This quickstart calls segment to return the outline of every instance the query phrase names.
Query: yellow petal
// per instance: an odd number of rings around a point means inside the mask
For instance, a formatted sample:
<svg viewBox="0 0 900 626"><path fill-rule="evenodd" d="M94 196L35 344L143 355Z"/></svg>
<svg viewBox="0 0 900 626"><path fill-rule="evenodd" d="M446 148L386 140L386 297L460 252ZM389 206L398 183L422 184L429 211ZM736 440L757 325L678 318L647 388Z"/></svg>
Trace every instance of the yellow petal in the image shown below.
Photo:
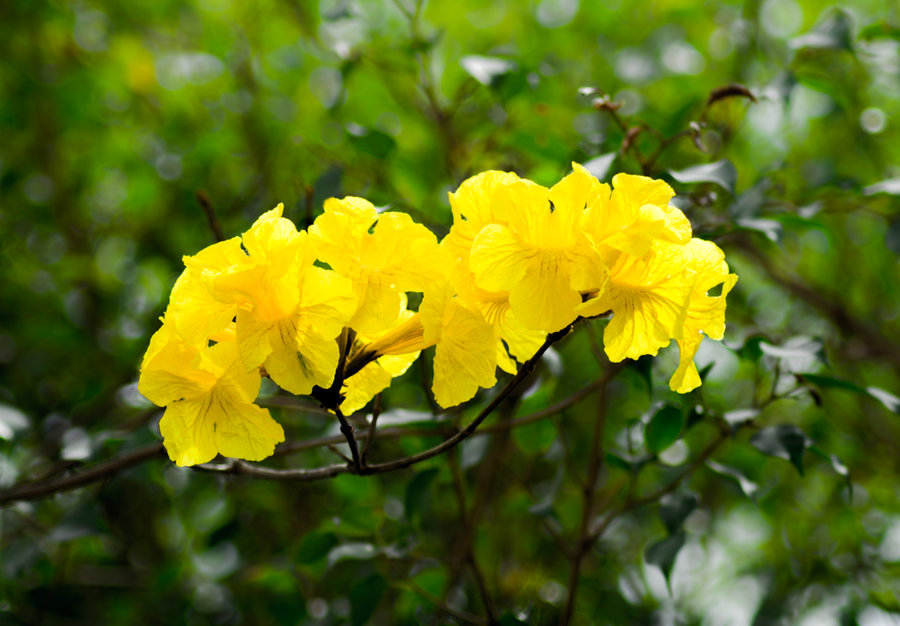
<svg viewBox="0 0 900 626"><path fill-rule="evenodd" d="M418 351L398 356L384 356L366 366L356 374L344 381L343 391L345 398L340 407L341 411L348 415L362 408L377 394L389 387L392 379L405 373L419 355Z"/></svg>
<svg viewBox="0 0 900 626"><path fill-rule="evenodd" d="M578 292L571 287L571 279L562 254L550 251L540 253L538 258L529 265L524 277L510 289L510 304L516 316L527 328L549 332L560 330L576 318L576 307L581 304L581 298Z"/></svg>
<svg viewBox="0 0 900 626"><path fill-rule="evenodd" d="M453 226L444 241L455 256L461 259L468 259L474 240L483 227L492 223L501 223L494 211L494 195L498 189L520 179L515 173L495 171L486 171L465 180L455 192L448 194L453 216Z"/></svg>
<svg viewBox="0 0 900 626"><path fill-rule="evenodd" d="M183 400L169 405L160 421L159 426L169 458L180 466L189 466L209 462L219 453L216 446L213 422L207 420L209 404L207 399L200 400Z"/></svg>
<svg viewBox="0 0 900 626"><path fill-rule="evenodd" d="M484 227L475 240L470 259L470 266L478 286L489 291L507 291L520 281L525 274L529 260L535 255L535 251L524 246L520 240L505 226L493 224Z"/></svg>
<svg viewBox="0 0 900 626"><path fill-rule="evenodd" d="M580 314L586 316L599 315L611 309L613 317L604 331L605 350L611 361L617 362L627 358L637 358L645 354L654 355L672 339L681 338L688 303L694 284L694 277L682 268L680 256L664 252L654 252L648 260L624 254L610 270L610 278L603 293L579 306Z"/></svg>
<svg viewBox="0 0 900 626"><path fill-rule="evenodd" d="M239 404L227 400L219 403L214 419L214 440L219 453L225 456L252 461L262 460L272 455L276 444L285 440L283 428L270 416L269 411L251 403Z"/></svg>
<svg viewBox="0 0 900 626"><path fill-rule="evenodd" d="M184 341L168 324L164 324L153 336L142 363L138 389L142 395L159 406L164 406L186 397L192 397L205 392L215 384L215 377L208 372L200 369L200 355L197 347Z"/></svg>
<svg viewBox="0 0 900 626"><path fill-rule="evenodd" d="M310 393L315 384L327 388L333 380L339 357L338 345L334 338L325 338L314 332L299 333L293 320L285 320L277 324L277 332L270 333L269 338L272 345L272 351L265 360L265 367L272 380L282 388L296 395L304 395Z"/></svg>
<svg viewBox="0 0 900 626"><path fill-rule="evenodd" d="M496 382L496 347L493 327L485 321L481 315L464 307L455 300L450 300L445 311L442 327L441 338L436 347L434 362L434 373L433 390L436 401L440 406L445 408L456 405L472 398L480 387L492 387Z"/></svg>
<svg viewBox="0 0 900 626"><path fill-rule="evenodd" d="M334 338L338 336L354 314L357 306L357 297L353 291L352 283L335 272L316 267L307 267L302 274L302 292L298 312L300 328L313 331L318 335L328 338Z"/></svg>

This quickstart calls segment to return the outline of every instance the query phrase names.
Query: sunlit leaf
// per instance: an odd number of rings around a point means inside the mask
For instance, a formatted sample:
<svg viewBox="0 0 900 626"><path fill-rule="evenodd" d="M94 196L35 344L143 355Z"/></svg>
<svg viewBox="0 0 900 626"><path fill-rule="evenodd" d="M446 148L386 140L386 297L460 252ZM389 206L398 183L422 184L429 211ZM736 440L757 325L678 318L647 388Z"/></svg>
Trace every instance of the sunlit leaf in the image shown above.
<svg viewBox="0 0 900 626"><path fill-rule="evenodd" d="M591 174L601 181L606 180L609 172L618 154L617 152L611 152L593 158L582 164Z"/></svg>
<svg viewBox="0 0 900 626"><path fill-rule="evenodd" d="M730 193L734 194L737 177L737 172L735 167L728 159L724 159L711 163L698 165L681 170L668 172L679 183L715 183Z"/></svg>
<svg viewBox="0 0 900 626"><path fill-rule="evenodd" d="M759 488L757 484L749 479L742 473L736 469L716 462L711 460L707 460L706 465L715 472L728 477L736 481L745 495L752 500L755 496Z"/></svg>
<svg viewBox="0 0 900 626"><path fill-rule="evenodd" d="M366 560L374 558L379 552L373 544L364 542L355 542L353 543L348 543L337 546L331 549L328 554L328 567L331 568L337 563L343 560Z"/></svg>
<svg viewBox="0 0 900 626"><path fill-rule="evenodd" d="M783 228L780 222L772 219L758 218L741 218L736 220L737 225L743 229L761 233L774 243L778 243L781 239Z"/></svg>
<svg viewBox="0 0 900 626"><path fill-rule="evenodd" d="M480 83L487 86L491 86L495 81L499 77L514 71L517 67L516 63L510 60L498 57L494 57L475 55L469 55L461 58L460 63L465 71Z"/></svg>
<svg viewBox="0 0 900 626"><path fill-rule="evenodd" d="M852 51L853 47L852 20L847 13L836 8L819 24L810 32L792 39L789 46L794 49L806 48L829 49Z"/></svg>

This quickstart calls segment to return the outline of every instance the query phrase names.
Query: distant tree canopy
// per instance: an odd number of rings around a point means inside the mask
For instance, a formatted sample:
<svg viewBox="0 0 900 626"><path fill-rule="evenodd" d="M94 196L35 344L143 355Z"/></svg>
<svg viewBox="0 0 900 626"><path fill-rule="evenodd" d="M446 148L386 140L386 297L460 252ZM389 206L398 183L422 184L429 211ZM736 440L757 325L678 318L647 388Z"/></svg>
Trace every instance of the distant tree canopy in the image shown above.
<svg viewBox="0 0 900 626"><path fill-rule="evenodd" d="M383 624L883 623L900 615L900 397L900 128L900 14L887 0L859 0L851 7L810 0L708 3L359 1L242 3L229 0L77 3L15 0L0 5L0 231L3 264L0 327L0 623Z"/></svg>

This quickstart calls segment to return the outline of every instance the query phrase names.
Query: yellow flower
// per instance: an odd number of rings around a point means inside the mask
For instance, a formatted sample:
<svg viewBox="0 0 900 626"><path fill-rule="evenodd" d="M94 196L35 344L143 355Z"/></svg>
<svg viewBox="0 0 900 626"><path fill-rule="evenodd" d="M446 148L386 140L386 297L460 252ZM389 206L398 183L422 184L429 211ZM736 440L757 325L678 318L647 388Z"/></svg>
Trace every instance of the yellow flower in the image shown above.
<svg viewBox="0 0 900 626"><path fill-rule="evenodd" d="M335 340L356 310L357 301L349 281L334 272L313 266L315 255L307 234L296 230L292 222L281 217L281 205L259 218L242 238L251 262L245 265L225 268L214 277L214 294L220 301L237 303L236 328L237 349L247 370L263 365L273 381L286 390L299 395L309 393L315 385L330 386L339 357L338 348Z"/></svg>
<svg viewBox="0 0 900 626"><path fill-rule="evenodd" d="M229 326L237 313L237 304L233 302L220 302L214 295L212 289L212 281L215 275L224 269L241 266L249 263L249 258L241 246L241 239L237 237L210 246L193 256L187 256L183 258L186 268L176 282L171 293L170 302L165 315L167 324L174 327L180 336L198 345L206 345L209 338L218 340L217 335Z"/></svg>
<svg viewBox="0 0 900 626"><path fill-rule="evenodd" d="M268 411L254 404L260 385L259 371L247 371L241 363L235 344L227 342L201 348L184 340L165 322L153 337L143 360L138 387L141 393L157 405L167 407L159 426L169 458L182 467L211 461L218 453L230 457L255 461L271 456L276 444L284 440L283 429L271 417Z"/></svg>
<svg viewBox="0 0 900 626"><path fill-rule="evenodd" d="M577 169L549 190L530 181L520 180L500 187L493 198L493 209L498 222L483 227L473 242L470 259L470 266L478 286L488 291L508 291L510 305L515 315L527 328L549 332L560 330L576 318L576 307L583 301L579 292L602 289L607 279L607 271L600 256L580 227L587 206L601 190L600 183L583 169Z"/></svg>
<svg viewBox="0 0 900 626"><path fill-rule="evenodd" d="M610 270L609 281L604 292L579 306L577 311L584 317L597 316L612 310L613 316L604 332L604 345L607 356L615 363L627 358L635 359L645 354L656 355L659 349L669 344L672 338L681 338L689 300L694 284L693 277L684 271L680 255L672 254L671 249L657 244L645 258L622 253Z"/></svg>
<svg viewBox="0 0 900 626"><path fill-rule="evenodd" d="M485 171L469 178L461 183L457 191L448 194L453 218L453 224L448 235L442 240L442 245L447 247L455 257L467 263L475 239L483 228L490 224L506 224L495 214L495 193L503 187L521 179L514 173L495 171Z"/></svg>
<svg viewBox="0 0 900 626"><path fill-rule="evenodd" d="M381 332L395 323L404 308L404 291L421 292L449 270L450 260L438 246L435 235L422 225L415 223L406 213L392 212L378 213L372 204L362 198L348 197L341 200L331 198L325 202L325 211L308 230L315 245L317 256L339 274L350 279L359 300L357 310L348 325L361 333L370 334Z"/></svg>
<svg viewBox="0 0 900 626"><path fill-rule="evenodd" d="M419 313L424 331L423 338L426 345L435 345L433 391L435 399L439 405L445 408L459 404L472 398L480 387L491 388L496 382L497 352L494 328L477 309L470 308L459 298L453 297L450 285L446 284L426 291Z"/></svg>
<svg viewBox="0 0 900 626"><path fill-rule="evenodd" d="M403 375L419 355L419 349L399 354L386 354L367 364L359 371L344 380L342 391L344 399L339 407L343 414L349 415L365 406L375 395L388 388L394 378ZM375 338L358 335L354 345L358 348L357 352L367 350ZM404 310L399 326L413 318L415 314L411 311ZM352 350L347 362L352 362L355 355ZM404 295L403 304L405 308L406 300Z"/></svg>
<svg viewBox="0 0 900 626"><path fill-rule="evenodd" d="M668 383L671 389L679 393L686 393L699 386L701 382L693 359L705 335L715 340L720 340L724 337L725 321L726 297L737 281L737 275L729 273L729 269L724 259L724 253L713 243L697 239L693 240L681 250L684 265L694 276L694 287L691 293L681 339L677 341L680 352L680 365ZM711 297L707 292L721 285L720 294Z"/></svg>
<svg viewBox="0 0 900 626"><path fill-rule="evenodd" d="M691 238L691 225L680 209L668 205L675 192L665 182L646 177L626 174L617 174L613 179L613 191L605 183L590 205L583 221L583 227L594 244L604 255L604 260L610 265L614 262L618 251L642 257L649 252L653 241L659 239L675 243L687 243ZM573 164L576 171L583 169L579 164Z"/></svg>

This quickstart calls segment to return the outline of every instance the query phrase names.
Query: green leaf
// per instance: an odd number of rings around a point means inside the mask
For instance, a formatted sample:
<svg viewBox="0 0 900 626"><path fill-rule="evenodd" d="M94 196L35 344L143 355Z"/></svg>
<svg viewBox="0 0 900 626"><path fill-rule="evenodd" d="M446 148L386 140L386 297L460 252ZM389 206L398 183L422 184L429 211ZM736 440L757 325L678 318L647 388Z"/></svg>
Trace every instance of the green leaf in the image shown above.
<svg viewBox="0 0 900 626"><path fill-rule="evenodd" d="M772 219L758 218L741 218L736 220L736 223L740 229L761 233L774 243L778 243L781 239L783 230L782 224L778 221Z"/></svg>
<svg viewBox="0 0 900 626"><path fill-rule="evenodd" d="M374 545L370 543L360 542L353 542L337 546L331 549L328 554L328 567L331 568L337 563L343 560L368 560L373 558L379 553Z"/></svg>
<svg viewBox="0 0 900 626"><path fill-rule="evenodd" d="M837 378L818 374L808 373L799 373L798 375L801 379L811 383L821 388L830 388L848 391L871 397L879 402L892 412L900 414L900 398L884 390L874 386L864 387L852 382Z"/></svg>
<svg viewBox="0 0 900 626"><path fill-rule="evenodd" d="M764 341L759 344L760 350L767 355L779 359L783 367L790 372L809 370L814 366L825 361L824 343L820 339L800 336L788 339L780 347Z"/></svg>
<svg viewBox="0 0 900 626"><path fill-rule="evenodd" d="M755 500L755 496L759 488L757 484L750 480L739 471L731 467L723 465L709 459L705 464L715 472L728 477L736 481L745 495L752 500Z"/></svg>
<svg viewBox="0 0 900 626"><path fill-rule="evenodd" d="M685 543L685 533L681 530L667 537L650 545L645 551L644 556L647 563L654 565L660 568L668 585L671 571L674 565L678 553Z"/></svg>
<svg viewBox="0 0 900 626"><path fill-rule="evenodd" d="M497 57L493 57L476 55L469 55L461 58L460 63L464 70L477 81L486 86L490 86L494 85L498 78L517 70L517 65L513 61Z"/></svg>
<svg viewBox="0 0 900 626"><path fill-rule="evenodd" d="M416 474L407 486L404 505L407 518L411 520L421 517L422 512L430 500L430 490L431 484L437 476L440 471L436 468L428 468Z"/></svg>
<svg viewBox="0 0 900 626"><path fill-rule="evenodd" d="M684 416L682 410L672 405L665 405L656 412L645 426L644 435L646 446L649 452L657 454L663 451L676 442L682 431L684 424Z"/></svg>
<svg viewBox="0 0 900 626"><path fill-rule="evenodd" d="M880 193L884 193L892 195L900 195L900 178L890 178L863 188L863 193L866 195L874 195Z"/></svg>
<svg viewBox="0 0 900 626"><path fill-rule="evenodd" d="M339 540L336 534L329 532L314 531L304 536L296 557L296 561L303 564L311 564L325 557L333 548L339 544Z"/></svg>
<svg viewBox="0 0 900 626"><path fill-rule="evenodd" d="M835 9L818 25L810 32L792 39L789 43L790 47L794 49L809 48L853 51L852 20L847 13L839 9Z"/></svg>
<svg viewBox="0 0 900 626"><path fill-rule="evenodd" d="M900 41L900 28L889 23L883 19L866 26L859 33L859 39L868 41L873 39L886 38L892 39Z"/></svg>
<svg viewBox="0 0 900 626"><path fill-rule="evenodd" d="M582 164L591 174L601 181L605 180L611 167L615 160L618 154L617 152L611 152L593 158Z"/></svg>
<svg viewBox="0 0 900 626"><path fill-rule="evenodd" d="M803 452L810 445L810 441L802 431L794 425L784 424L765 428L755 434L751 439L751 444L763 453L790 461L796 468L799 474L803 476Z"/></svg>
<svg viewBox="0 0 900 626"><path fill-rule="evenodd" d="M684 521L696 508L700 498L696 494L689 492L677 492L663 496L660 502L660 507L659 514L661 519L670 535L673 534L680 529Z"/></svg>
<svg viewBox="0 0 900 626"><path fill-rule="evenodd" d="M693 166L683 170L668 172L674 179L681 183L714 183L722 187L730 193L734 195L737 178L737 172L735 166L727 159L723 159L712 163Z"/></svg>
<svg viewBox="0 0 900 626"><path fill-rule="evenodd" d="M372 617L387 588L387 584L383 577L376 573L358 583L350 590L348 595L351 606L351 625L356 626L362 626Z"/></svg>

